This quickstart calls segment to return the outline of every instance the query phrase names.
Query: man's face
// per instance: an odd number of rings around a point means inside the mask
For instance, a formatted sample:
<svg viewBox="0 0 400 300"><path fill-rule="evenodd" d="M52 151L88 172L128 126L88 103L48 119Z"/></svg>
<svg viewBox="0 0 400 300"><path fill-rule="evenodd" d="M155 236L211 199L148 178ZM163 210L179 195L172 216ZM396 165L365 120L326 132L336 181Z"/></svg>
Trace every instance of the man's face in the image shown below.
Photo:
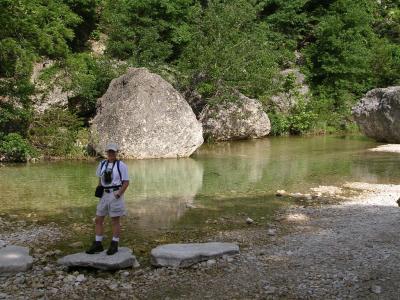
<svg viewBox="0 0 400 300"><path fill-rule="evenodd" d="M115 160L116 158L116 152L112 150L109 150L105 153L107 153L107 158L110 160Z"/></svg>

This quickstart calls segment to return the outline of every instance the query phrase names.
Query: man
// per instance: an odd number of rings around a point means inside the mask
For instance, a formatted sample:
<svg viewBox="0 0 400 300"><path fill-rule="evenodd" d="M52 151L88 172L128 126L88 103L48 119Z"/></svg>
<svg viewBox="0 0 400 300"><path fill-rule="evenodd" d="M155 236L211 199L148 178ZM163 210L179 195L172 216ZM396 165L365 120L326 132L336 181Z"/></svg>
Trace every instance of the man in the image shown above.
<svg viewBox="0 0 400 300"><path fill-rule="evenodd" d="M114 255L118 250L118 246L120 235L121 226L120 225L120 217L125 214L124 193L129 185L128 170L126 164L117 159L118 146L111 142L106 148L107 160L101 161L97 169L96 174L99 178L99 185L104 186L104 192L97 206L95 225L95 229L96 235L95 240L90 248L85 252L89 254L95 254L104 250L102 244L104 228L104 222L105 216L109 215L111 217L113 238L107 251L107 255Z"/></svg>

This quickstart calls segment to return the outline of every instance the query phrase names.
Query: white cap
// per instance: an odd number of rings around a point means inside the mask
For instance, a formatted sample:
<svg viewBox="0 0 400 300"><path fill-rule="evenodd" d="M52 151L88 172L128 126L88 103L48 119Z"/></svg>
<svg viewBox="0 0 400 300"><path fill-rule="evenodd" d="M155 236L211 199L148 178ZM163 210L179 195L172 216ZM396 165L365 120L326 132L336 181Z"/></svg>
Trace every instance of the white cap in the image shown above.
<svg viewBox="0 0 400 300"><path fill-rule="evenodd" d="M118 150L118 145L114 143L109 143L106 147L105 151L107 152L107 151L111 150L117 152Z"/></svg>

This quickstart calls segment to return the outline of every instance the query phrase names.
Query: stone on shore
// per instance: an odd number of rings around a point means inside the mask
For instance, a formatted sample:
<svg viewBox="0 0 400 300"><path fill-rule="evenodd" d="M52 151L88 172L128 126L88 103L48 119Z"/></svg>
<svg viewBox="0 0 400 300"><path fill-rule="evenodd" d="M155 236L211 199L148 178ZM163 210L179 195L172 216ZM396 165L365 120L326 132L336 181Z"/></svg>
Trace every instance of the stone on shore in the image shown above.
<svg viewBox="0 0 400 300"><path fill-rule="evenodd" d="M170 244L158 246L151 251L151 263L155 266L159 266L164 267L168 266L173 267L187 267L199 262L205 261L226 255L231 255L239 253L239 245L232 243L211 242L209 243L177 244Z"/></svg>
<svg viewBox="0 0 400 300"><path fill-rule="evenodd" d="M396 153L400 153L400 144L385 144L387 145L382 145L375 148L370 149L370 151L377 152L385 152Z"/></svg>
<svg viewBox="0 0 400 300"><path fill-rule="evenodd" d="M254 99L251 99L239 93L237 101L213 105L207 105L200 114L199 119L202 123L205 138L211 140L216 141L239 140L261 138L266 136L270 133L271 127L270 121L260 102Z"/></svg>
<svg viewBox="0 0 400 300"><path fill-rule="evenodd" d="M23 272L29 270L32 266L33 262L33 258L29 254L29 248L25 247L8 245L4 247L0 248L0 274L4 274L15 273Z"/></svg>
<svg viewBox="0 0 400 300"><path fill-rule="evenodd" d="M392 143L400 143L400 86L395 87L381 88L374 89L368 92L364 98L353 108L352 112L354 117L364 134L378 141Z"/></svg>
<svg viewBox="0 0 400 300"><path fill-rule="evenodd" d="M111 82L107 92L97 101L97 113L91 125L91 147L99 154L103 155L105 147L111 140L120 146L120 158L136 159L189 157L203 142L203 133L201 124L197 119L190 106L179 92L169 83L160 76L144 68L129 68L127 73Z"/></svg>
<svg viewBox="0 0 400 300"><path fill-rule="evenodd" d="M118 252L113 255L107 255L106 251L96 254L87 254L84 252L68 255L58 260L58 264L63 265L69 267L86 267L98 269L103 270L115 270L127 268L132 267L138 267L139 265L135 257L130 249L125 247L119 247Z"/></svg>

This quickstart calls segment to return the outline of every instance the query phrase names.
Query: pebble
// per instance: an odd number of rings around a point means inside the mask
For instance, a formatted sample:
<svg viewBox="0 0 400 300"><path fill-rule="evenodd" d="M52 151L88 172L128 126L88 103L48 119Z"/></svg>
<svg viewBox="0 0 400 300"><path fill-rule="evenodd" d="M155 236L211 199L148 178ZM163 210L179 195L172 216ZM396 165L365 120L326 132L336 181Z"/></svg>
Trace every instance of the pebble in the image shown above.
<svg viewBox="0 0 400 300"><path fill-rule="evenodd" d="M376 294L381 294L382 290L381 286L375 285L374 284L371 288L371 291Z"/></svg>
<svg viewBox="0 0 400 300"><path fill-rule="evenodd" d="M270 236L275 236L277 232L277 230L275 229L270 228L272 229L268 229L267 234Z"/></svg>
<svg viewBox="0 0 400 300"><path fill-rule="evenodd" d="M216 260L215 259L211 259L207 261L207 265L208 267L213 265L216 264Z"/></svg>
<svg viewBox="0 0 400 300"><path fill-rule="evenodd" d="M279 197L286 196L287 194L288 193L284 190L279 190L276 192L276 196Z"/></svg>
<svg viewBox="0 0 400 300"><path fill-rule="evenodd" d="M253 224L254 222L254 220L248 217L246 220L246 223L249 224Z"/></svg>
<svg viewBox="0 0 400 300"><path fill-rule="evenodd" d="M73 248L82 248L84 246L83 242L79 241L73 243L72 242L69 246Z"/></svg>
<svg viewBox="0 0 400 300"><path fill-rule="evenodd" d="M120 274L124 277L127 277L131 274L127 271L125 271Z"/></svg>
<svg viewBox="0 0 400 300"><path fill-rule="evenodd" d="M86 279L84 275L85 274L80 274L76 277L76 281L79 282L84 282Z"/></svg>

